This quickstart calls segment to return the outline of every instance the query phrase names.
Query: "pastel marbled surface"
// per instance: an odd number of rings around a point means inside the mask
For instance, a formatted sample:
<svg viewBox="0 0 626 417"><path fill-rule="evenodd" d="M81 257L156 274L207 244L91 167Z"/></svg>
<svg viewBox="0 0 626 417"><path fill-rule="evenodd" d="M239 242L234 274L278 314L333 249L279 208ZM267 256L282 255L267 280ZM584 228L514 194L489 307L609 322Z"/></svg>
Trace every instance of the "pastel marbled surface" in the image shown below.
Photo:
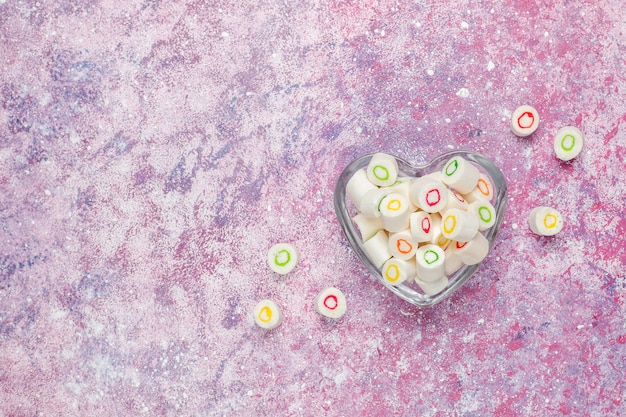
<svg viewBox="0 0 626 417"><path fill-rule="evenodd" d="M620 0L545 2L414 1L240 2L83 0L70 2L0 0L0 415L352 416L356 415L457 416L617 416L626 414L626 242L624 59L626 13ZM462 290L434 308L419 309L397 298L370 277L350 249L333 213L332 194L337 176L350 161L363 154L383 150L419 164L448 149L468 149L485 154L501 168L508 182L510 197L503 228L486 262ZM529 210L538 205L554 205L565 217L565 229L554 238L536 238L525 225ZM567 123L578 126L587 136L582 154L569 164L554 158L551 135ZM293 273L281 278L264 263L268 248L278 241L294 242L302 256ZM313 308L314 295L327 286L342 288L349 312L338 322L320 317ZM507 121L514 108L524 103L535 105L543 119L536 133L525 140L512 135ZM267 333L255 326L250 313L260 298L271 298L282 307L286 320L279 328Z"/></svg>

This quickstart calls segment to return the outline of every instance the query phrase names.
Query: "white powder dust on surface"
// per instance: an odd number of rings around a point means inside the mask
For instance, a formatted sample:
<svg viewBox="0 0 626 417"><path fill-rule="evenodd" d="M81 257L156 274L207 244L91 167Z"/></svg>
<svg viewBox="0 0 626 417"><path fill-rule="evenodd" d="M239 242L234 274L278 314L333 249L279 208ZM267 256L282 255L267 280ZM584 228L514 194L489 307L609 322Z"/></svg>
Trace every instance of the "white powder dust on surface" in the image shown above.
<svg viewBox="0 0 626 417"><path fill-rule="evenodd" d="M470 93L468 89L466 88L460 88L456 93L456 95L462 98L466 98L469 97Z"/></svg>

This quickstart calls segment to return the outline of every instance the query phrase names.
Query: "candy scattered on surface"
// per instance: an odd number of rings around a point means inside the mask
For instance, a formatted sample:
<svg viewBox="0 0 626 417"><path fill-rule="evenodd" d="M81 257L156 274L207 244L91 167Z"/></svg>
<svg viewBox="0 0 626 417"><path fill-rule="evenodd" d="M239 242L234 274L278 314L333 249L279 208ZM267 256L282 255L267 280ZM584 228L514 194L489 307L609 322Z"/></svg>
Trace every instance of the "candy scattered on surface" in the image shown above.
<svg viewBox="0 0 626 417"><path fill-rule="evenodd" d="M562 216L558 211L553 208L544 206L540 206L532 209L529 214L528 219L528 223L529 227L533 233L544 236L554 236L562 230L564 223Z"/></svg>
<svg viewBox="0 0 626 417"><path fill-rule="evenodd" d="M316 311L320 314L328 318L337 319L343 317L347 310L347 304L345 296L339 289L332 287L328 287L320 292L314 301Z"/></svg>
<svg viewBox="0 0 626 417"><path fill-rule="evenodd" d="M269 330L276 328L282 323L283 317L282 312L276 303L271 300L265 299L258 302L253 311L253 316L256 323L261 328Z"/></svg>
<svg viewBox="0 0 626 417"><path fill-rule="evenodd" d="M287 274L293 270L297 264L299 259L299 255L297 250L292 244L286 243L277 243L270 248L267 255L267 261L271 270L279 274Z"/></svg>
<svg viewBox="0 0 626 417"><path fill-rule="evenodd" d="M558 159L565 161L570 161L579 155L582 150L584 143L584 135L577 127L571 126L566 126L559 129L554 138L554 150Z"/></svg>
<svg viewBox="0 0 626 417"><path fill-rule="evenodd" d="M533 107L528 105L524 105L519 107L512 113L510 123L511 129L514 134L521 137L525 137L530 135L536 131L540 121L538 111Z"/></svg>

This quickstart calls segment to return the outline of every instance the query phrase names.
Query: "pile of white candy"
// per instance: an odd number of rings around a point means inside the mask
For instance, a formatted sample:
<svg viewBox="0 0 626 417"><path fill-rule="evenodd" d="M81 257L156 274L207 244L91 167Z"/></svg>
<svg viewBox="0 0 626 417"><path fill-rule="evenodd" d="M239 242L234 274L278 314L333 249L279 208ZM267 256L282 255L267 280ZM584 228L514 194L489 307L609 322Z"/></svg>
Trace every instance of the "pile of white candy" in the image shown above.
<svg viewBox="0 0 626 417"><path fill-rule="evenodd" d="M360 231L365 251L375 267L380 268L383 279L394 286L415 281L426 295L435 295L448 287L448 276L456 272L464 265L473 265L482 261L488 253L489 243L481 232L494 225L496 218L495 208L490 202L494 196L490 179L479 171L474 164L458 156L451 158L441 170L418 178L400 177L396 159L388 154L376 153L371 159L366 169L359 170L351 178L346 187L346 193L359 212L352 220Z"/></svg>

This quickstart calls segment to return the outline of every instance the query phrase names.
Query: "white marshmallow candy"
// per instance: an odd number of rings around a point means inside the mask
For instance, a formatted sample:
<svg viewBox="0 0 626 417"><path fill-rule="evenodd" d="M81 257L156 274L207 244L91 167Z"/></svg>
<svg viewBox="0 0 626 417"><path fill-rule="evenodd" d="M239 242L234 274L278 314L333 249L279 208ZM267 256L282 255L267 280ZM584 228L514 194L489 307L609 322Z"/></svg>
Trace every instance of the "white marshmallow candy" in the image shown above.
<svg viewBox="0 0 626 417"><path fill-rule="evenodd" d="M529 136L537 130L540 121L538 111L530 105L524 105L519 107L512 113L510 123L511 130L516 136L523 137Z"/></svg>
<svg viewBox="0 0 626 417"><path fill-rule="evenodd" d="M441 171L435 171L428 174L424 175L426 177L431 178L437 181L442 182L443 182L443 177L441 173Z"/></svg>
<svg viewBox="0 0 626 417"><path fill-rule="evenodd" d="M394 286L398 286L405 282L410 283L415 279L416 273L416 265L414 261L401 260L393 257L386 261L382 268L382 276L385 281Z"/></svg>
<svg viewBox="0 0 626 417"><path fill-rule="evenodd" d="M430 214L423 211L419 211L417 212L411 213L409 222L410 226L410 230L413 240L419 243L422 242L430 242L432 237L432 229L431 218Z"/></svg>
<svg viewBox="0 0 626 417"><path fill-rule="evenodd" d="M402 260L408 260L414 256L418 246L418 243L413 238L409 229L406 230L389 234L388 247L391 254L394 258Z"/></svg>
<svg viewBox="0 0 626 417"><path fill-rule="evenodd" d="M398 166L397 161L393 156L383 153L377 153L372 156L366 171L368 180L373 184L379 186L390 186L394 184L398 177Z"/></svg>
<svg viewBox="0 0 626 417"><path fill-rule="evenodd" d="M471 213L475 214L479 221L479 225L478 230L482 232L483 231L488 229L494 225L496 220L496 214L494 206L488 201L484 199L477 199L477 200L469 204L467 211Z"/></svg>
<svg viewBox="0 0 626 417"><path fill-rule="evenodd" d="M265 299L258 302L253 311L253 318L258 326L264 329L270 330L276 328L282 323L283 317L281 310L276 303L269 299Z"/></svg>
<svg viewBox="0 0 626 417"><path fill-rule="evenodd" d="M491 181L487 175L481 173L476 186L475 189L468 193L463 195L466 201L470 203L480 198L490 201L493 199L493 186Z"/></svg>
<svg viewBox="0 0 626 417"><path fill-rule="evenodd" d="M371 217L380 217L380 206L381 202L387 195L391 193L391 190L387 188L377 188L368 191L363 197L360 202L359 209L360 213L366 216Z"/></svg>
<svg viewBox="0 0 626 417"><path fill-rule="evenodd" d="M449 244L450 240L443 235L442 226L442 216L438 213L433 213L430 215L431 221L431 227L432 233L430 243L438 246L444 249Z"/></svg>
<svg viewBox="0 0 626 417"><path fill-rule="evenodd" d="M556 210L550 207L540 206L532 209L529 215L528 223L530 228L533 233L544 236L553 236L561 231L564 223L561 214Z"/></svg>
<svg viewBox="0 0 626 417"><path fill-rule="evenodd" d="M441 171L443 177L442 182L462 194L471 192L477 185L480 174L480 172L477 167L470 162L459 156L457 156L450 159L444 166Z"/></svg>
<svg viewBox="0 0 626 417"><path fill-rule="evenodd" d="M446 205L439 213L443 213L450 209L466 210L468 206L468 203L463 196L457 192L452 190L448 190L448 201Z"/></svg>
<svg viewBox="0 0 626 417"><path fill-rule="evenodd" d="M554 138L554 150L557 157L558 158L563 161L568 161L579 155L583 147L584 141L584 135L578 128L571 126L567 126L559 129Z"/></svg>
<svg viewBox="0 0 626 417"><path fill-rule="evenodd" d="M409 220L411 212L409 201L402 194L394 193L390 193L381 201L380 208L381 218L384 229L390 232L398 232L409 228Z"/></svg>
<svg viewBox="0 0 626 417"><path fill-rule="evenodd" d="M436 245L428 244L418 248L416 252L416 265L417 279L418 279L424 282L433 282L445 276L445 254L443 249Z"/></svg>
<svg viewBox="0 0 626 417"><path fill-rule="evenodd" d="M444 251L445 255L445 275L449 276L455 273L465 265L461 258L456 254L456 242L450 242L450 244L446 247Z"/></svg>
<svg viewBox="0 0 626 417"><path fill-rule="evenodd" d="M298 262L299 258L299 254L293 245L286 243L279 243L272 246L269 250L267 256L267 261L270 268L273 271L280 274L287 274L293 270Z"/></svg>
<svg viewBox="0 0 626 417"><path fill-rule="evenodd" d="M400 194L404 196L409 202L411 212L417 211L419 208L410 201L410 188L412 184L413 178L406 177L402 177L397 180L395 184L388 189L392 191L391 192Z"/></svg>
<svg viewBox="0 0 626 417"><path fill-rule="evenodd" d="M314 305L317 312L322 315L329 318L336 319L340 318L347 312L347 306L346 299L342 292L338 289L333 287L328 287L320 292L314 301Z"/></svg>
<svg viewBox="0 0 626 417"><path fill-rule="evenodd" d="M475 237L469 242L454 242L455 247L454 250L455 255L459 257L465 265L474 265L479 263L487 256L489 249L489 242L482 233L477 233Z"/></svg>
<svg viewBox="0 0 626 417"><path fill-rule="evenodd" d="M463 242L468 242L478 233L479 225L479 219L477 215L470 212L457 209L449 209L442 216L442 235L448 239Z"/></svg>
<svg viewBox="0 0 626 417"><path fill-rule="evenodd" d="M362 199L368 191L379 188L368 180L366 170L364 169L360 169L354 173L346 185L346 193L349 198L354 204L358 209Z"/></svg>
<svg viewBox="0 0 626 417"><path fill-rule="evenodd" d="M366 241L375 235L379 230L383 229L382 221L381 221L380 217L368 217L360 213L355 216L351 219L355 224L359 230L362 240Z"/></svg>
<svg viewBox="0 0 626 417"><path fill-rule="evenodd" d="M444 208L447 203L448 197L448 189L442 182L438 181L431 177L425 176L413 180L410 190L410 201L422 210L428 213L433 213L438 212Z"/></svg>
<svg viewBox="0 0 626 417"><path fill-rule="evenodd" d="M379 230L373 237L368 240L364 242L363 246L365 251L372 263L376 268L380 268L388 259L392 257L388 247L388 237L387 233L383 230Z"/></svg>
<svg viewBox="0 0 626 417"><path fill-rule="evenodd" d="M415 281L424 293L425 294L431 296L435 295L447 288L449 282L448 278L444 275L444 276L436 280L431 282L427 282L417 279L417 277Z"/></svg>

